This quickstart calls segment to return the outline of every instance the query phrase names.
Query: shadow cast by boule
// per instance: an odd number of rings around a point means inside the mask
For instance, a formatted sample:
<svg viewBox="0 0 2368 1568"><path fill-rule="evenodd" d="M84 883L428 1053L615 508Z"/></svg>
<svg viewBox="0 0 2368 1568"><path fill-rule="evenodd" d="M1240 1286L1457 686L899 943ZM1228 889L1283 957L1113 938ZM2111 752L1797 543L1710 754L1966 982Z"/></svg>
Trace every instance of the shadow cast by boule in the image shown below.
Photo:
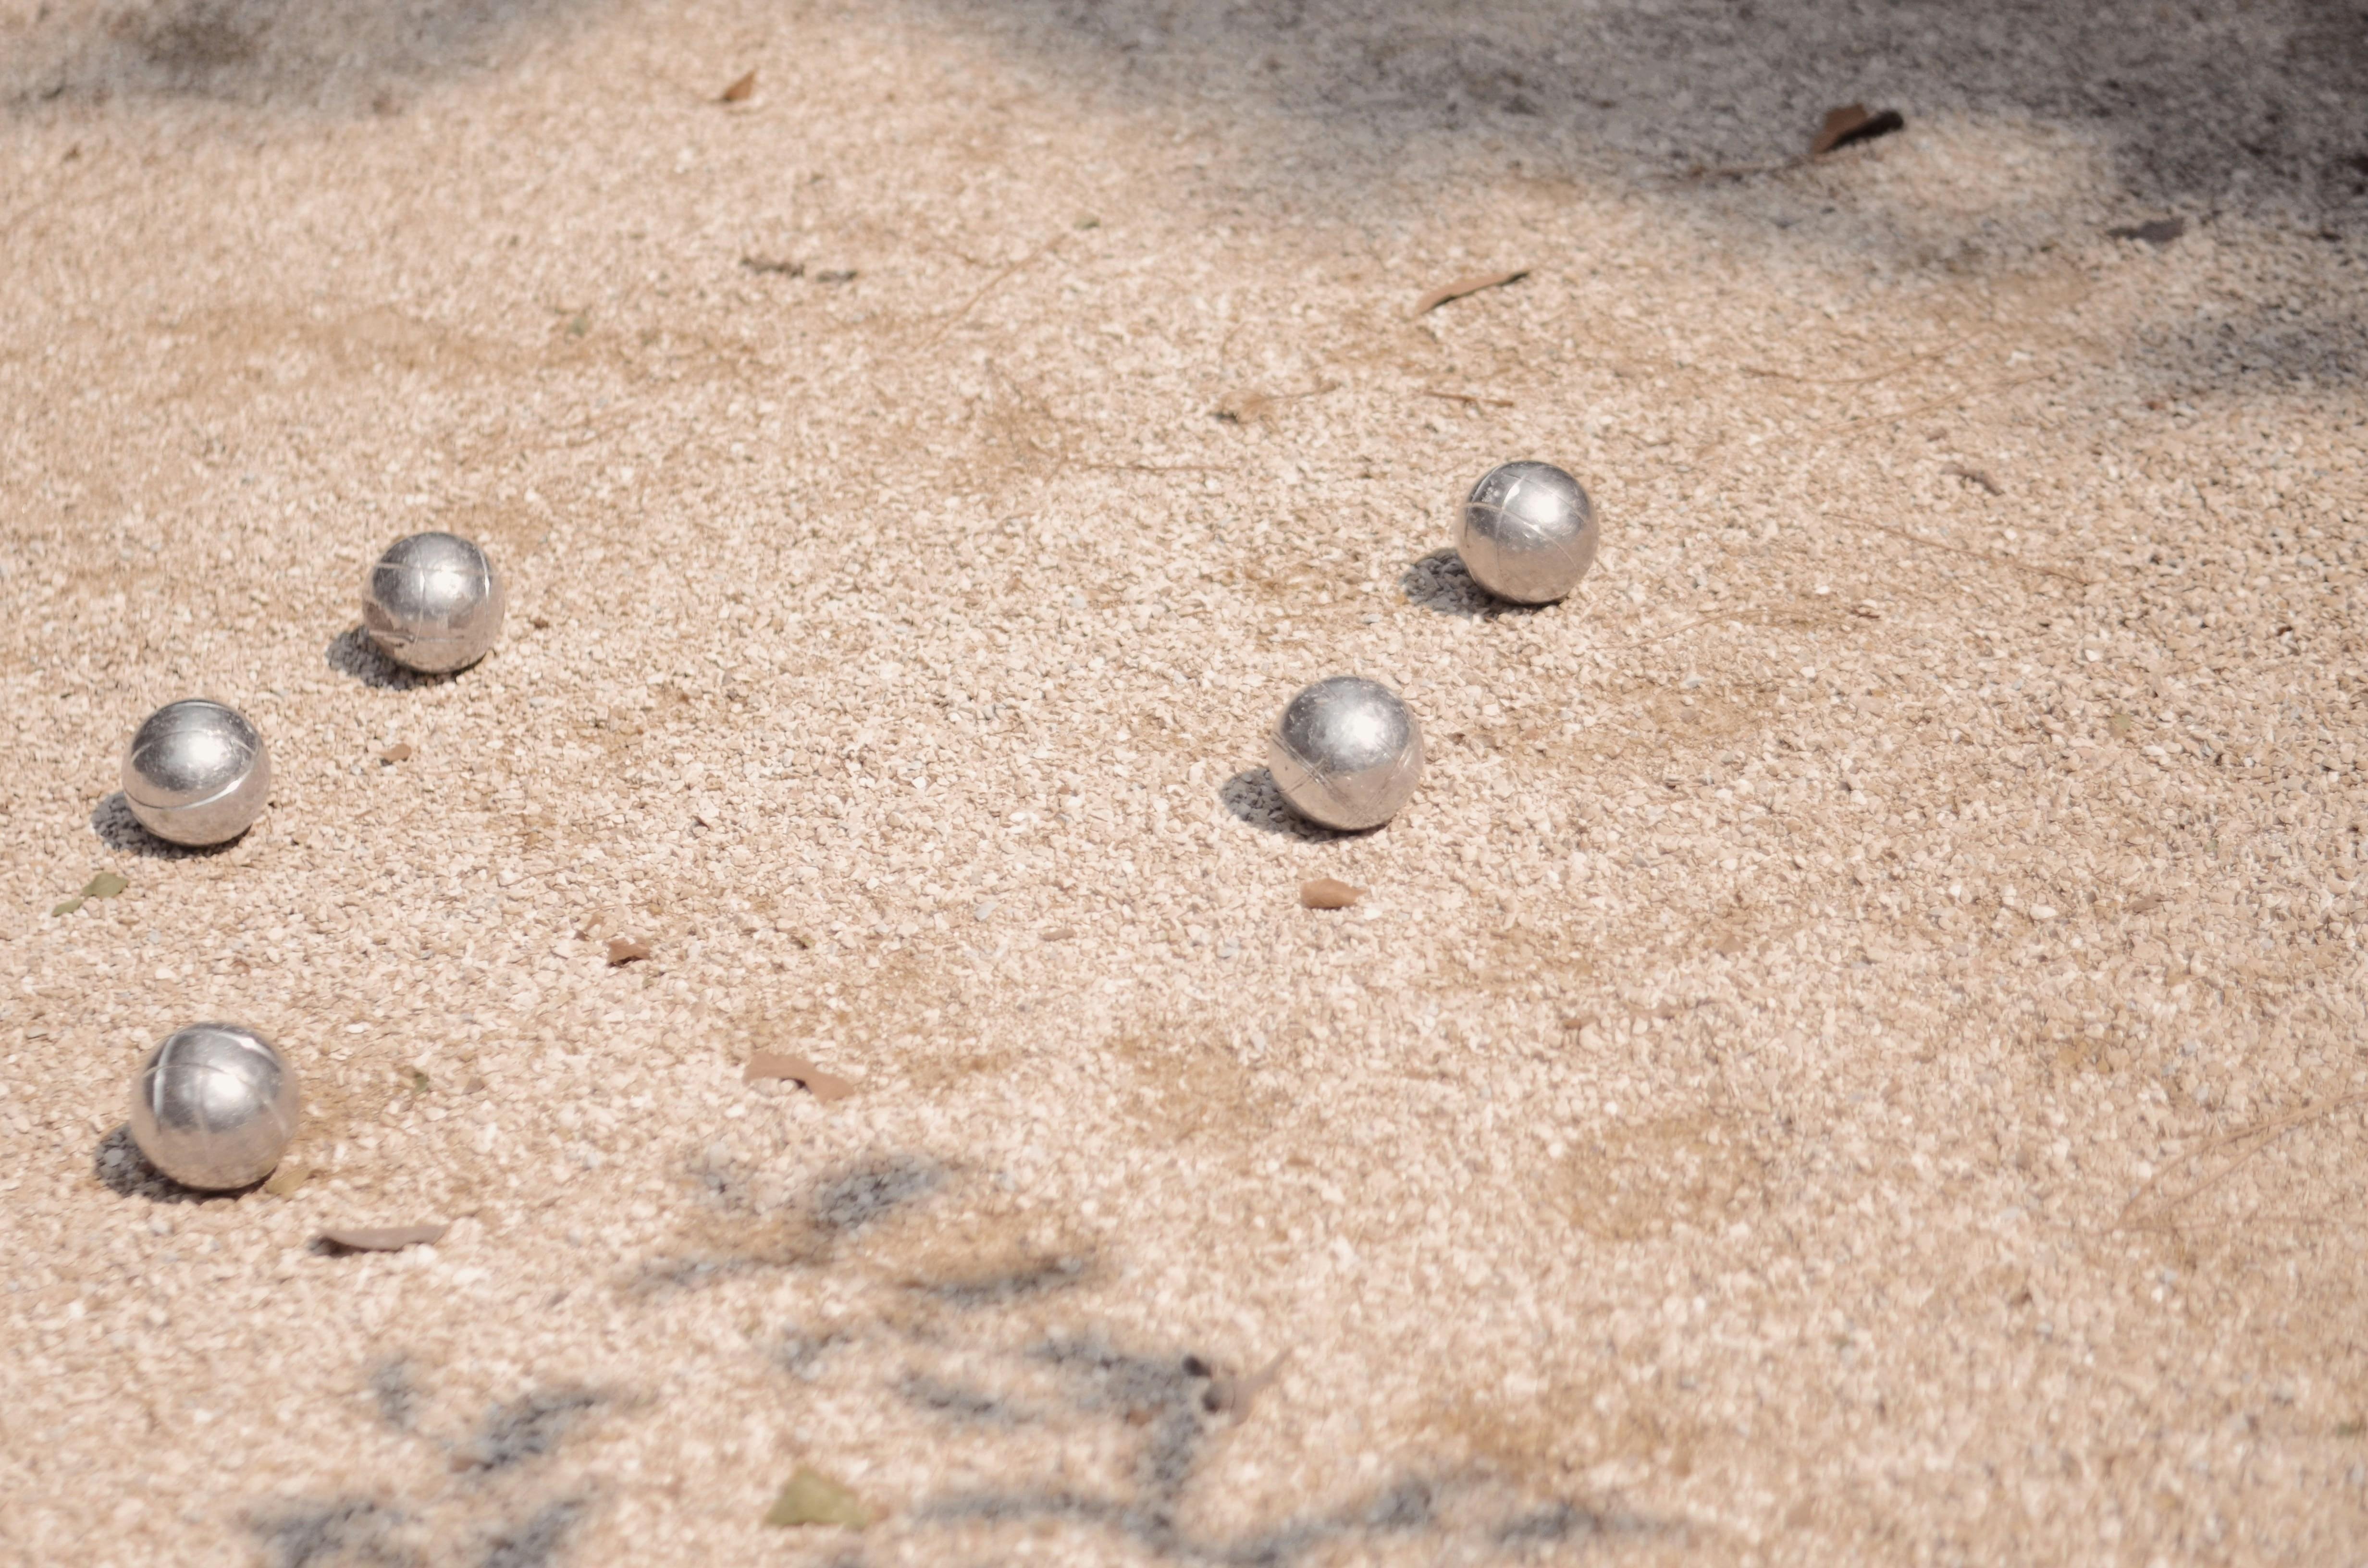
<svg viewBox="0 0 2368 1568"><path fill-rule="evenodd" d="M252 826L230 839L215 845L193 846L177 844L156 835L140 823L120 789L101 799L90 812L89 824L100 842L110 851L154 859L181 859L214 857L238 846L254 830Z"/></svg>
<svg viewBox="0 0 2368 1568"><path fill-rule="evenodd" d="M100 1140L93 1151L93 1173L98 1183L119 1197L142 1199L154 1203L193 1204L216 1199L236 1199L260 1188L268 1176L234 1189L203 1190L184 1186L157 1170L140 1150L128 1123L119 1123Z"/></svg>
<svg viewBox="0 0 2368 1568"><path fill-rule="evenodd" d="M1286 802L1268 768L1262 767L1237 771L1219 787L1218 797L1227 812L1237 820L1258 830L1311 844L1327 844L1361 837L1372 830L1354 831L1338 830L1319 825L1300 815Z"/></svg>
<svg viewBox="0 0 2368 1568"><path fill-rule="evenodd" d="M380 650L361 626L351 627L332 640L324 651L324 659L330 668L376 689L408 690L450 684L461 671L431 674L413 670L395 662Z"/></svg>
<svg viewBox="0 0 2368 1568"><path fill-rule="evenodd" d="M1491 619L1506 616L1528 617L1554 608L1560 602L1538 605L1520 604L1494 596L1473 579L1454 548L1440 548L1411 563L1400 576L1400 587L1409 604L1440 615Z"/></svg>

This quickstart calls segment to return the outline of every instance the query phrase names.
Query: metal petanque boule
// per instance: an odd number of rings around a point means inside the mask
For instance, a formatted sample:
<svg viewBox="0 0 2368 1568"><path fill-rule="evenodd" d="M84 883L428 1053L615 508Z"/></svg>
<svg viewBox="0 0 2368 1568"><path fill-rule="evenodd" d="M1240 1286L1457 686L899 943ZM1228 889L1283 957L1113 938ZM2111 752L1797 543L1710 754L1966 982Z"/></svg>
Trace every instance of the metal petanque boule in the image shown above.
<svg viewBox="0 0 2368 1568"><path fill-rule="evenodd" d="M1316 682L1295 695L1279 719L1268 741L1268 767L1279 790L1294 811L1320 825L1348 831L1370 829L1388 821L1415 792L1424 762L1419 723L1395 693L1373 679L1340 675Z"/></svg>
<svg viewBox="0 0 2368 1568"><path fill-rule="evenodd" d="M267 747L256 727L235 709L208 699L187 699L160 708L139 727L127 749L121 769L121 788L133 816L151 833L174 844L204 847L227 842L249 828L268 803L272 778Z"/></svg>
<svg viewBox="0 0 2368 1568"><path fill-rule="evenodd" d="M1597 553L1599 529L1588 495L1570 474L1544 461L1514 461L1492 469L1471 491L1460 513L1456 541L1458 552L1471 576L1491 594L1521 604L1547 604L1566 597L1591 568Z"/></svg>
<svg viewBox="0 0 2368 1568"><path fill-rule="evenodd" d="M284 1153L301 1116L301 1098L294 1074L267 1040L252 1029L232 1024L200 1023L176 1030L151 1051L133 1084L130 1122L132 1138L147 1160L165 1176L188 1187L219 1191L246 1187L270 1174Z"/></svg>
<svg viewBox="0 0 2368 1568"><path fill-rule="evenodd" d="M506 604L502 579L484 551L474 542L447 532L424 532L396 540L369 570L364 585L363 618L366 633L381 652L400 665L422 673L443 674L460 670L484 657L498 638Z"/></svg>

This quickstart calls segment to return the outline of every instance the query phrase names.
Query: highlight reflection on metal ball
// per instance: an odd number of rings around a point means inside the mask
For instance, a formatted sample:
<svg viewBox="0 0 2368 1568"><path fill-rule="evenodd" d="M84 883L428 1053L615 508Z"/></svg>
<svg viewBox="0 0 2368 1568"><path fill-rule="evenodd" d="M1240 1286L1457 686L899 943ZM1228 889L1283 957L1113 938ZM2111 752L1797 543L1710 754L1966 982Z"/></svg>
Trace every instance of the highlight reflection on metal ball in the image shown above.
<svg viewBox="0 0 2368 1568"><path fill-rule="evenodd" d="M1269 771L1292 808L1320 825L1352 831L1376 827L1393 816L1415 792L1424 761L1419 724L1402 700L1384 685L1360 676L1340 676L1321 680L1301 690L1285 708L1268 742Z"/></svg>
<svg viewBox="0 0 2368 1568"><path fill-rule="evenodd" d="M472 541L444 532L425 532L396 540L370 569L364 587L363 619L368 635L387 656L410 668L427 673L449 673L473 664L491 649L498 636L506 602L502 580L484 551Z"/></svg>
<svg viewBox="0 0 2368 1568"><path fill-rule="evenodd" d="M1496 467L1474 487L1462 510L1456 541L1458 552L1471 576L1492 594L1522 604L1548 604L1568 595L1594 564L1600 533L1588 496L1573 477L1553 464L1519 460Z"/></svg>
<svg viewBox="0 0 2368 1568"><path fill-rule="evenodd" d="M302 1103L294 1074L267 1040L252 1029L232 1024L200 1023L176 1030L152 1051L134 1083L130 1119L131 1133L141 1151L158 1170L183 1186L208 1190L235 1189L260 1180L277 1165L298 1125Z"/></svg>
<svg viewBox="0 0 2368 1568"><path fill-rule="evenodd" d="M227 705L203 698L173 701L150 716L134 734L122 761L121 782L128 805L138 821L152 833L173 843L199 846L221 844L237 836L251 825L267 804L272 779L268 752L259 733L244 715Z"/></svg>

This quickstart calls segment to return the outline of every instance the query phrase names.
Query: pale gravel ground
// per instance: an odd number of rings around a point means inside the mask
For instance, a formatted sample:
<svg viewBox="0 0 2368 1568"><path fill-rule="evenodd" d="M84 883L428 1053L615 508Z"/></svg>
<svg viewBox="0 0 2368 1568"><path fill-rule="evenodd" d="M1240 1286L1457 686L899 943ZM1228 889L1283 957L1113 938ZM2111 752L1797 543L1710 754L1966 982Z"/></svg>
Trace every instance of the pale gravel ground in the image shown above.
<svg viewBox="0 0 2368 1568"><path fill-rule="evenodd" d="M1 1541L20 1562L1949 1562L2360 1563L2368 1530L2358 593L2367 545L2357 11L2043 10L1210 9L191 6L146 11L0 3L0 676L15 743L0 761ZM162 1032L202 1016L255 1022L299 1063L312 1104L296 1195L183 1203L116 1160L129 1070ZM1359 839L1289 829L1258 771L1262 727L1298 683L1345 668L1399 682L1429 729L1433 768L1402 818ZM199 691L238 702L267 732L280 781L267 822L225 853L165 854L109 804L120 743L152 705ZM1458 489L1508 456L1561 460L1595 490L1609 548L1581 596L1543 613L1491 614L1440 560ZM350 641L362 562L400 531L472 532L511 574L506 643L451 682L390 681ZM1786 154L1830 102L1902 106L1910 132L1804 172L1703 184L1675 170ZM860 1538L757 1526L796 1464L844 1478L889 1517ZM456 1221L437 1248L332 1259L306 1245L324 1225ZM737 1073L755 1047L803 1050L860 1086L835 1107ZM1457 274L1519 265L1532 277L1409 323L1413 299ZM1296 885L1332 873L1373 890L1345 915L1299 909ZM1240 1421L1204 1396L1292 1353ZM2190 233L2158 250L2101 231L2174 211ZM51 905L110 867L131 890L56 919ZM616 931L649 938L651 964L607 968ZM751 103L705 101L755 64Z"/></svg>

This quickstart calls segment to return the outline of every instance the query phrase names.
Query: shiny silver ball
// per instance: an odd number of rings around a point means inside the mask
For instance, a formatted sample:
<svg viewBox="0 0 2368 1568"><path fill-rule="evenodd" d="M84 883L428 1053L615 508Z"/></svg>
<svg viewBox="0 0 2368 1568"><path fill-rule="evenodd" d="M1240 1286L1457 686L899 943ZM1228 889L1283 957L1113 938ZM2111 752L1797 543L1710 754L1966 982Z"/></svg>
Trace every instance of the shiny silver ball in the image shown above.
<svg viewBox="0 0 2368 1568"><path fill-rule="evenodd" d="M1514 461L1492 469L1471 492L1463 507L1456 540L1457 550L1470 575L1491 594L1521 604L1547 604L1569 595L1594 563L1600 533L1588 495L1574 478L1557 467L1539 461Z"/></svg>
<svg viewBox="0 0 2368 1568"><path fill-rule="evenodd" d="M208 699L174 701L152 714L134 733L121 765L121 784L129 808L148 832L176 844L197 846L222 844L245 832L264 810L270 791L271 773L268 751L255 726L236 710Z"/></svg>
<svg viewBox="0 0 2368 1568"><path fill-rule="evenodd" d="M1390 819L1414 793L1424 763L1420 725L1401 699L1384 685L1360 676L1338 675L1304 687L1288 703L1268 741L1269 769L1281 795L1297 812L1324 826L1352 831L1375 827Z"/></svg>
<svg viewBox="0 0 2368 1568"><path fill-rule="evenodd" d="M506 602L502 580L484 551L472 541L449 533L428 531L399 540L371 566L366 577L363 608L365 631L389 658L413 670L446 674L473 664L490 650L498 637Z"/></svg>
<svg viewBox="0 0 2368 1568"><path fill-rule="evenodd" d="M294 1074L268 1041L252 1029L232 1024L200 1023L179 1029L162 1041L147 1057L132 1088L130 1125L134 1142L152 1165L174 1181L196 1189L222 1190L242 1187L262 1179L275 1168L298 1126L302 1104Z"/></svg>

